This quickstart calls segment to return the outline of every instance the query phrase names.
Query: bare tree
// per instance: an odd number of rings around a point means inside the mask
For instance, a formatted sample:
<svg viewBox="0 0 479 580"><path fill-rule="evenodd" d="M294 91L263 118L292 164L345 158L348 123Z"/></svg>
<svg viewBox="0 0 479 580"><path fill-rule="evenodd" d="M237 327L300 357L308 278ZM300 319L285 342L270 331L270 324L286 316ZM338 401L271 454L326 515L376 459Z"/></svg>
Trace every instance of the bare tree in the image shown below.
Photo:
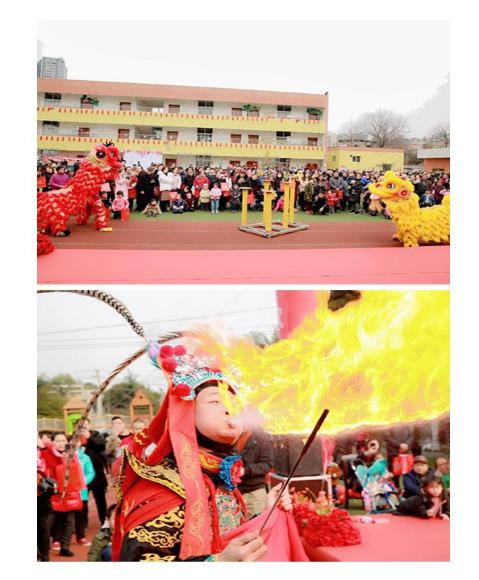
<svg viewBox="0 0 479 580"><path fill-rule="evenodd" d="M355 146L358 141L364 142L363 141L367 140L367 137L362 130L362 128L358 122L358 120L350 119L345 123L341 126L341 130L338 134L338 138L342 144L351 146Z"/></svg>
<svg viewBox="0 0 479 580"><path fill-rule="evenodd" d="M428 138L434 142L440 142L443 146L448 147L450 143L450 128L449 124L444 123L443 125L442 123L435 126L429 135Z"/></svg>
<svg viewBox="0 0 479 580"><path fill-rule="evenodd" d="M384 109L378 109L377 111L369 113L365 113L359 117L358 124L362 132L368 136L374 143L378 147L382 148L392 144L405 135L407 128L407 121L405 117L393 111Z"/></svg>

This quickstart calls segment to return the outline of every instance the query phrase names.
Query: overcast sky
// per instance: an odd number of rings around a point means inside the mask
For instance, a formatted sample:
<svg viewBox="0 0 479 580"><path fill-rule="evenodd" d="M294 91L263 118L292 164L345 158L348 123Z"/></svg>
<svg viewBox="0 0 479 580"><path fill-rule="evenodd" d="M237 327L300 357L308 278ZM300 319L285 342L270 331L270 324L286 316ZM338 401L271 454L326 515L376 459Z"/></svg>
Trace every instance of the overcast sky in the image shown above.
<svg viewBox="0 0 479 580"><path fill-rule="evenodd" d="M135 334L121 316L105 304L88 297L64 293L38 294L38 372L52 376L59 373L69 373L82 382L96 380L97 369L101 379L105 378L118 364L143 344L143 340ZM172 290L143 288L139 290L115 290L111 293L124 302L137 321L144 326L148 338L154 338L168 331L185 330L200 322L218 325L237 334L247 334L250 330L260 331L270 338L278 324L275 294L272 290L225 289L221 290L211 290L199 288ZM161 373L148 361L147 357L143 357L130 366L133 373L157 391L163 383Z"/></svg>
<svg viewBox="0 0 479 580"><path fill-rule="evenodd" d="M173 22L41 21L38 28L38 37L43 44L43 56L64 57L68 68L68 78L73 79L170 84L320 93L329 91L330 99L329 129L335 131L349 119L378 108L387 108L411 117L411 136L419 136L449 116L449 26L447 22L394 21L382 22L254 22Z"/></svg>

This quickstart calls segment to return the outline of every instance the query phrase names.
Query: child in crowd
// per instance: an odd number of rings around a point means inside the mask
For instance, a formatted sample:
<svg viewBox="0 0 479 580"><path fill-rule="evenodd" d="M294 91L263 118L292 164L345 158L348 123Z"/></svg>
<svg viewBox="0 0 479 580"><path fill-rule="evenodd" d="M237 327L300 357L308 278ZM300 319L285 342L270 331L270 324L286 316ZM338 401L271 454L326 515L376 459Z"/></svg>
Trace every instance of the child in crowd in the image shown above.
<svg viewBox="0 0 479 580"><path fill-rule="evenodd" d="M124 195L122 191L118 191L115 198L112 203L113 219L121 219L122 211L128 209L129 205L128 200L124 198Z"/></svg>
<svg viewBox="0 0 479 580"><path fill-rule="evenodd" d="M333 190L329 190L326 195L328 208L329 212L334 214L336 209L336 207L339 201L338 198L337 191Z"/></svg>
<svg viewBox="0 0 479 580"><path fill-rule="evenodd" d="M202 211L208 211L210 207L210 191L207 183L204 183L201 188L200 193L199 200Z"/></svg>
<svg viewBox="0 0 479 580"><path fill-rule="evenodd" d="M108 507L105 520L99 531L93 540L87 556L87 561L92 562L98 562L111 561L111 544L113 532L116 504L113 504Z"/></svg>
<svg viewBox="0 0 479 580"><path fill-rule="evenodd" d="M101 192L100 194L100 198L102 202L106 209L110 210L111 208L111 202L108 196L108 193L106 192Z"/></svg>
<svg viewBox="0 0 479 580"><path fill-rule="evenodd" d="M141 213L146 216L149 217L155 217L158 215L162 214L161 208L160 207L156 199L152 199L150 202Z"/></svg>
<svg viewBox="0 0 479 580"><path fill-rule="evenodd" d="M431 207L435 204L434 197L431 191L427 190L425 193L420 196L420 198L419 203L420 207Z"/></svg>
<svg viewBox="0 0 479 580"><path fill-rule="evenodd" d="M239 188L239 186L235 184L232 188L231 193L231 208L232 212L236 212L240 210L241 208L241 191Z"/></svg>
<svg viewBox="0 0 479 580"><path fill-rule="evenodd" d="M398 455L393 457L392 461L392 465L393 481L398 488L400 485L400 478L410 471L413 467L414 459L413 454L409 452L409 447L407 443L401 443L398 448Z"/></svg>
<svg viewBox="0 0 479 580"><path fill-rule="evenodd" d="M211 204L211 213L219 213L219 205L222 194L221 188L219 186L218 182L215 182L210 192Z"/></svg>
<svg viewBox="0 0 479 580"><path fill-rule="evenodd" d="M47 182L44 170L41 168L37 168L37 192L41 192L45 191L47 186Z"/></svg>
<svg viewBox="0 0 479 580"><path fill-rule="evenodd" d="M185 198L184 200L186 205L185 207L185 211L189 211L194 212L195 210L195 200L192 194L189 190L187 192L186 189L188 188L185 188L186 193L185 194Z"/></svg>
<svg viewBox="0 0 479 580"><path fill-rule="evenodd" d="M174 214L182 214L185 210L186 203L185 202L179 193L176 198L172 203L172 210Z"/></svg>
<svg viewBox="0 0 479 580"><path fill-rule="evenodd" d="M449 519L450 513L449 494L445 489L442 480L436 476L430 476L424 482L418 494L410 497L399 504L396 514L410 515L422 518L434 518Z"/></svg>

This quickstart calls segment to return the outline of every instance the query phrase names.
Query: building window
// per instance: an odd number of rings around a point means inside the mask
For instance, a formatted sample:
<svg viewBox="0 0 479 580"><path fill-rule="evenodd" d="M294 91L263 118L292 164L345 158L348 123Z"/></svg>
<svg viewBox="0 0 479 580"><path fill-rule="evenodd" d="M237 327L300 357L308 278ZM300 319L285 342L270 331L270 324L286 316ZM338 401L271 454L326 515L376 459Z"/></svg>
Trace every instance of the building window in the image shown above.
<svg viewBox="0 0 479 580"><path fill-rule="evenodd" d="M231 143L241 143L241 134L232 134L230 135Z"/></svg>
<svg viewBox="0 0 479 580"><path fill-rule="evenodd" d="M43 129L43 134L50 135L57 135L59 131L59 129L60 123L55 121L43 121L42 125Z"/></svg>
<svg viewBox="0 0 479 580"><path fill-rule="evenodd" d="M167 131L167 140L170 141L177 141L179 136L179 132L177 131Z"/></svg>
<svg viewBox="0 0 479 580"><path fill-rule="evenodd" d="M120 101L119 106L120 111L131 111L131 102L121 102Z"/></svg>
<svg viewBox="0 0 479 580"><path fill-rule="evenodd" d="M290 159L288 158L276 158L275 160L275 164L280 167L283 168L288 168L290 164Z"/></svg>
<svg viewBox="0 0 479 580"><path fill-rule="evenodd" d="M358 163L360 162L361 158L360 156L351 156L352 162Z"/></svg>
<svg viewBox="0 0 479 580"><path fill-rule="evenodd" d="M180 113L180 105L176 104L169 104L168 107L168 111L169 113L178 114Z"/></svg>
<svg viewBox="0 0 479 580"><path fill-rule="evenodd" d="M162 138L162 128L154 127L153 126L152 131L154 139L161 140Z"/></svg>
<svg viewBox="0 0 479 580"><path fill-rule="evenodd" d="M118 139L129 139L130 130L128 129L120 129L122 128L118 129Z"/></svg>
<svg viewBox="0 0 479 580"><path fill-rule="evenodd" d="M197 131L197 141L202 142L212 142L213 133L213 129L209 128L198 128Z"/></svg>
<svg viewBox="0 0 479 580"><path fill-rule="evenodd" d="M383 171L387 171L392 170L392 164L383 164ZM436 171L435 169L434 171Z"/></svg>
<svg viewBox="0 0 479 580"><path fill-rule="evenodd" d="M89 137L90 135L90 128L80 127L78 130L78 136L83 137Z"/></svg>
<svg viewBox="0 0 479 580"><path fill-rule="evenodd" d="M336 161L336 155L333 155L332 158L333 163L337 162Z"/></svg>
<svg viewBox="0 0 479 580"><path fill-rule="evenodd" d="M239 116L241 117L243 113L243 109L241 108L233 107L231 110L231 115L234 116Z"/></svg>
<svg viewBox="0 0 479 580"><path fill-rule="evenodd" d="M251 110L247 110L247 117L259 117L259 109L249 109Z"/></svg>
<svg viewBox="0 0 479 580"><path fill-rule="evenodd" d="M318 145L318 138L316 137L308 137L307 140L307 145L313 147L317 147Z"/></svg>
<svg viewBox="0 0 479 580"><path fill-rule="evenodd" d="M290 142L291 134L290 132L278 131L276 133L276 139L278 143L288 143Z"/></svg>
<svg viewBox="0 0 479 580"><path fill-rule="evenodd" d="M248 143L251 144L259 144L259 135L248 135Z"/></svg>
<svg viewBox="0 0 479 580"><path fill-rule="evenodd" d="M45 93L45 100L48 101L61 101L62 97L62 94L60 93Z"/></svg>
<svg viewBox="0 0 479 580"><path fill-rule="evenodd" d="M289 105L277 105L277 116L281 118L285 118L290 116L291 112L291 106Z"/></svg>
<svg viewBox="0 0 479 580"><path fill-rule="evenodd" d="M239 160L230 160L229 164L232 166L236 167L241 165L241 161Z"/></svg>
<svg viewBox="0 0 479 580"><path fill-rule="evenodd" d="M201 114L205 114L209 115L213 114L214 101L198 101L198 113Z"/></svg>
<svg viewBox="0 0 479 580"><path fill-rule="evenodd" d="M196 166L199 167L207 167L210 165L211 161L211 157L210 156L206 156L200 155L202 156L196 156Z"/></svg>

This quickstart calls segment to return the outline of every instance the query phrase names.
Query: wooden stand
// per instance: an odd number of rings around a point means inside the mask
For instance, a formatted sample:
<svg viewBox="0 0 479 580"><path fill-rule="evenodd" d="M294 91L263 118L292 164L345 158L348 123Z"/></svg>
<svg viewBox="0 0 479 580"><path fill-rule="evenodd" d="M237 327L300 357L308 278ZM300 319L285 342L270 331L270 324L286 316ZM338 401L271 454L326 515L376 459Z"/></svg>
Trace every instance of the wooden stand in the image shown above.
<svg viewBox="0 0 479 580"><path fill-rule="evenodd" d="M263 221L249 224L247 222L247 203L248 193L250 188L242 188L242 213L241 224L238 230L268 238L274 237L308 229L310 226L306 224L295 222L295 217L294 180L285 183L283 214L283 220L272 220L272 212L273 190L270 189L270 180L265 179L263 184L264 188Z"/></svg>

